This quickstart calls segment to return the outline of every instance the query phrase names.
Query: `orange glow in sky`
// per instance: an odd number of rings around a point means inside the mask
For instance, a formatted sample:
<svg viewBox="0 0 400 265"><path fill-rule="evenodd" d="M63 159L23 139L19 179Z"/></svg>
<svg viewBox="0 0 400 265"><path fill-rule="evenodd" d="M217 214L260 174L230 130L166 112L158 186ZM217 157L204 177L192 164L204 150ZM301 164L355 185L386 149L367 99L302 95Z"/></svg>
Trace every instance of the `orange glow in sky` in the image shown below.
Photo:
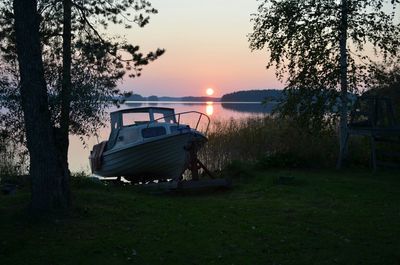
<svg viewBox="0 0 400 265"><path fill-rule="evenodd" d="M203 88L208 86L211 79L213 87L218 87L214 94L215 98L238 90L264 89L281 89L286 85L277 80L274 68L266 69L266 65L270 55L266 50L252 52L249 47L248 36L253 30L253 23L250 15L256 13L260 2L255 0L204 0L200 1L192 0L151 0L152 6L158 10L158 14L151 15L149 23L143 29L134 25L131 29L115 26L108 27L107 35L125 36L128 43L140 46L142 52L146 53L162 47L166 50L165 54L155 61L144 67L140 77L132 79L125 77L123 81L119 86L122 90L147 96L153 95L162 96L204 96Z"/></svg>
<svg viewBox="0 0 400 265"><path fill-rule="evenodd" d="M153 95L162 96L203 96L205 92L202 88L210 86L211 79L213 88L218 87L212 96L219 97L225 94L240 90L283 88L284 85L277 80L273 69L265 69L269 54L265 51L250 51L247 35L252 31L251 14L257 12L258 2L254 0L206 0L198 1L190 0L186 1L178 0L151 0L152 5L157 9L159 13L151 16L149 24L142 28L133 25L132 29L109 28L108 33L112 31L126 36L128 42L139 46L144 53L162 48L167 51L158 59L143 68L142 75L138 78L133 79L126 77L119 86L122 90L147 96Z"/></svg>

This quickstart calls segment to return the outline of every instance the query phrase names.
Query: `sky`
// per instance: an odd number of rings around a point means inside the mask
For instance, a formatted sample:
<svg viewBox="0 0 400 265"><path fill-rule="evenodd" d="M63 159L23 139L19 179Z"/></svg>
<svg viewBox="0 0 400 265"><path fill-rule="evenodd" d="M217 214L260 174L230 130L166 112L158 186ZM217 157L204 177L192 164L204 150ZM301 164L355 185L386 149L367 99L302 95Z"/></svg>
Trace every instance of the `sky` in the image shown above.
<svg viewBox="0 0 400 265"><path fill-rule="evenodd" d="M151 16L150 23L143 28L134 27L127 30L121 30L121 34L132 44L139 45L144 52L162 48L166 49L166 53L149 65L144 67L141 77L132 79L126 77L119 87L126 91L140 94L146 96L152 95L163 96L205 96L205 90L209 87L213 88L217 97L230 92L241 90L276 88L283 88L283 84L276 79L273 69L266 70L267 51L250 51L247 35L252 31L252 25L250 21L251 14L256 12L258 4L256 0L150 0L159 13Z"/></svg>

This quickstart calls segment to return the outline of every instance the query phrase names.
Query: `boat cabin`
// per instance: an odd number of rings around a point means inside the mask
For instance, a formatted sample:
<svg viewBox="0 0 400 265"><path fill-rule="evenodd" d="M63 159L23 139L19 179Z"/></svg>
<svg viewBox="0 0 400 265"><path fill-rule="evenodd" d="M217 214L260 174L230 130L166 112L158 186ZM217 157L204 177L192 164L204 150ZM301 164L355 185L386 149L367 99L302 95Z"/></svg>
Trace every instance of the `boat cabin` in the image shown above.
<svg viewBox="0 0 400 265"><path fill-rule="evenodd" d="M171 108L153 107L145 107L143 108L126 109L117 111L111 113L111 132L107 146L107 150L114 148L122 147L128 144L145 140L151 138L152 138L183 131L181 130L190 130L190 127L186 125L181 125L176 120L175 110Z"/></svg>
<svg viewBox="0 0 400 265"><path fill-rule="evenodd" d="M116 111L111 113L111 125L112 129L116 129L128 126L152 122L159 122L176 123L174 109L170 108L152 107L146 107L142 108L127 109Z"/></svg>

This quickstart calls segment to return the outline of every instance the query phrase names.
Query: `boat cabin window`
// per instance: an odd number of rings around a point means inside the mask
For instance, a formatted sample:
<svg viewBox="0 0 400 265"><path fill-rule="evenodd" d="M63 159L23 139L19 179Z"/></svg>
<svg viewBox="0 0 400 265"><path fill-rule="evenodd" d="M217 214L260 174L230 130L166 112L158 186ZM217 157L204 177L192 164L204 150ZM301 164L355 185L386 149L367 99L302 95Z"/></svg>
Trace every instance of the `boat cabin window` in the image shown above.
<svg viewBox="0 0 400 265"><path fill-rule="evenodd" d="M156 110L153 112L154 118L154 120L158 122L173 123L175 123L175 116L173 111L167 111L163 110L163 111Z"/></svg>
<svg viewBox="0 0 400 265"><path fill-rule="evenodd" d="M158 136L165 135L166 133L166 129L164 127L158 126L160 127L151 127L142 129L142 137L145 138L157 137Z"/></svg>
<svg viewBox="0 0 400 265"><path fill-rule="evenodd" d="M149 121L150 121L149 117L149 113L123 113L122 116L122 126L131 126L131 125L147 123Z"/></svg>
<svg viewBox="0 0 400 265"><path fill-rule="evenodd" d="M154 113L154 120L157 122L174 123L174 116L170 116L160 113Z"/></svg>

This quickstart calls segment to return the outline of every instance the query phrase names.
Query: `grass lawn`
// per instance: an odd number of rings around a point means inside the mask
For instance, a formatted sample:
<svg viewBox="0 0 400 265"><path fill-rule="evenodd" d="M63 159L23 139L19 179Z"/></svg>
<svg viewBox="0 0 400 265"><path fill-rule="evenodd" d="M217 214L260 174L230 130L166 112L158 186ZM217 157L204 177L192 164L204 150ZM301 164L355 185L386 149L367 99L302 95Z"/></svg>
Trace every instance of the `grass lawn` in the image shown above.
<svg viewBox="0 0 400 265"><path fill-rule="evenodd" d="M29 198L29 193L22 190L11 196L0 195L0 264L197 264L400 264L400 176L399 172L374 173L363 171L332 172L328 171L269 171L265 172L254 172L244 180L237 180L230 191L216 191L199 193L171 194L149 194L131 187L89 185L84 183L74 186L74 209L67 216L49 217L40 220L32 220L23 212ZM293 180L281 185L275 181L280 176L294 176Z"/></svg>

